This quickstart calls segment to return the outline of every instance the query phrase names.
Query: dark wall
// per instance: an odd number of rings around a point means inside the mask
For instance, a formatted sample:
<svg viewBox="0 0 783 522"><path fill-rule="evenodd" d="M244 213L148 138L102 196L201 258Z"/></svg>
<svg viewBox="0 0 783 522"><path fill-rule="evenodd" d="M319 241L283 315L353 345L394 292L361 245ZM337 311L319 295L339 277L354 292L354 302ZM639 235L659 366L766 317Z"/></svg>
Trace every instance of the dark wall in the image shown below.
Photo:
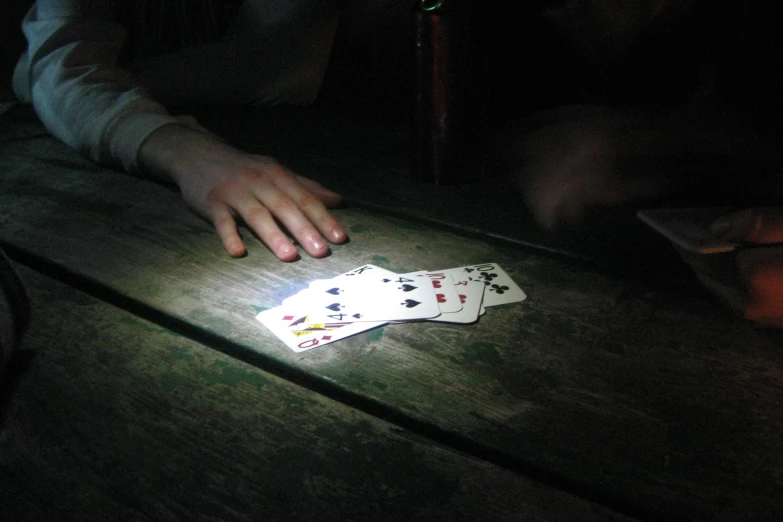
<svg viewBox="0 0 783 522"><path fill-rule="evenodd" d="M8 88L12 71L19 55L25 47L24 37L21 31L21 20L32 5L34 0L0 0L0 79L3 83L3 89Z"/></svg>

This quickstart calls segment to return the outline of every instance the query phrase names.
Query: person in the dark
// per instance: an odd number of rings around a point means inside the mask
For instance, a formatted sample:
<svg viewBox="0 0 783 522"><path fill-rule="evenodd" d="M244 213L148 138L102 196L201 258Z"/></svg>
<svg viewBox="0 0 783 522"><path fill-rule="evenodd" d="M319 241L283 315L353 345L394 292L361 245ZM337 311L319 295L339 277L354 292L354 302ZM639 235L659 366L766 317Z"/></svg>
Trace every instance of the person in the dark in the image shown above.
<svg viewBox="0 0 783 522"><path fill-rule="evenodd" d="M702 283L739 314L760 324L783 327L783 245L783 178L783 114L779 100L783 87L783 45L773 36L780 32L767 22L763 2L742 3L689 0L551 0L543 13L584 71L574 103L551 107L508 125L500 151L501 163L510 173L535 219L545 229L584 224L592 209L619 205L702 206L729 206L737 208L710 225L716 235L744 245L734 253L700 256L680 252Z"/></svg>
<svg viewBox="0 0 783 522"><path fill-rule="evenodd" d="M329 57L339 12L333 0L272 1L266 0L180 2L165 0L130 2L99 0L37 0L22 23L28 46L14 70L13 85L18 98L33 105L42 122L56 137L98 162L176 182L190 207L213 223L229 255L240 256L246 251L237 229L237 219L244 220L280 260L295 260L297 249L277 224L278 219L311 256L321 257L329 253L328 242L342 243L347 235L326 207L338 204L340 196L292 172L269 157L248 154L233 147L198 124L191 116L173 116L168 109L173 104L221 103L309 104L319 91Z"/></svg>
<svg viewBox="0 0 783 522"><path fill-rule="evenodd" d="M245 0L241 2L206 0L191 3L191 12L174 12L174 26L164 21L178 1L38 0L23 23L29 47L15 68L14 87L18 97L33 104L41 120L55 136L98 161L152 174L177 183L188 205L212 222L231 256L246 252L237 230L237 220L244 220L282 261L296 259L297 250L275 221L287 228L310 255L318 257L328 254L327 240L339 244L347 236L326 208L339 203L339 196L312 181L297 176L271 158L251 155L232 147L187 117L170 115L167 107L173 103L226 102L253 103L310 103L322 87L338 19L346 13L344 0ZM778 203L783 189L780 136L771 131L783 116L764 100L776 102L781 89L760 80L759 70L782 71L780 60L765 60L759 49L773 48L752 23L764 22L763 5L757 13L744 4L698 0L541 0L544 20L578 59L583 78L568 78L587 95L570 98L574 102L515 121L497 142L498 163L515 181L535 219L545 228L576 223L593 207L648 201L683 202L707 205L730 196L738 206L766 207L728 216L714 226L742 241L763 243L780 236ZM783 254L775 247L742 250L721 270L707 273L704 264L686 257L706 285L744 315L763 324L783 325L783 304L774 282L783 267ZM510 59L521 51L514 43L515 32L503 30ZM382 12L392 0L367 1L366 13ZM749 219L753 224L752 232L738 233ZM512 92L511 74L502 78Z"/></svg>

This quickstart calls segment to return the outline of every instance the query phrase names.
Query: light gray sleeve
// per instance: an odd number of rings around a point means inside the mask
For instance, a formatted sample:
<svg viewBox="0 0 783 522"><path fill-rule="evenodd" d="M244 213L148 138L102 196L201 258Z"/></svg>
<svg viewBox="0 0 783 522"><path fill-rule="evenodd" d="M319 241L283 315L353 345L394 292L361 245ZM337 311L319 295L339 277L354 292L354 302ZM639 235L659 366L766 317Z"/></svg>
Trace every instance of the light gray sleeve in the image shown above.
<svg viewBox="0 0 783 522"><path fill-rule="evenodd" d="M38 0L23 20L23 30L29 46L17 65L13 80L15 92L21 100L32 104L43 123L52 134L70 146L100 163L120 166L130 172L138 170L137 155L142 142L155 130L170 123L188 123L170 115L165 107L150 98L148 94L132 76L118 65L118 57L127 36L124 28L113 20L115 2L110 0Z"/></svg>

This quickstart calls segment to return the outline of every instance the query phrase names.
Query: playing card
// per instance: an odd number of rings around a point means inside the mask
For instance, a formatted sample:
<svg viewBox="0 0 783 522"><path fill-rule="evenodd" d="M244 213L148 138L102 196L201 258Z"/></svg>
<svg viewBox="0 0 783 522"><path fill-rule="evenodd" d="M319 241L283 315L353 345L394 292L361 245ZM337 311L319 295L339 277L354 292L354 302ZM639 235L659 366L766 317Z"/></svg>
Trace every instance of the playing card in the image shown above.
<svg viewBox="0 0 783 522"><path fill-rule="evenodd" d="M708 227L711 222L733 209L726 207L709 207L707 208L669 208L642 210L637 212L637 217L643 222L681 248L697 254L709 254L733 251L738 245L716 237L710 232Z"/></svg>
<svg viewBox="0 0 783 522"><path fill-rule="evenodd" d="M460 269L463 275L467 276L469 280L482 282L485 287L483 301L483 306L487 307L523 301L527 296L514 281L495 263L484 263L475 265L465 266Z"/></svg>
<svg viewBox="0 0 783 522"><path fill-rule="evenodd" d="M303 352L318 346L328 344L347 337L382 326L385 322L341 323L337 322L329 324L323 324L320 329L307 324L306 317L286 309L281 306L258 313L256 318L278 337L291 349L296 352Z"/></svg>
<svg viewBox="0 0 783 522"><path fill-rule="evenodd" d="M389 277L398 275L396 273L370 264L367 264L351 270L331 279L325 280L315 280L310 283L309 287L283 300L282 305L289 306L295 309L301 309L302 305L306 307L308 300L312 298L310 290L314 286L326 284L326 282L338 282L344 280L355 280L378 276Z"/></svg>
<svg viewBox="0 0 783 522"><path fill-rule="evenodd" d="M407 321L434 317L440 314L436 296L431 284L426 281L395 274L386 276L376 275L356 279L342 278L336 281L332 280L311 286L307 304L310 322L347 321Z"/></svg>
<svg viewBox="0 0 783 522"><path fill-rule="evenodd" d="M483 310L482 301L484 294L484 284L478 281L471 281L461 267L451 269L438 271L437 273L442 273L447 275L451 278L461 304L462 308L456 312L448 313L443 313L439 316L428 320L430 321L467 324L475 322L481 314Z"/></svg>
<svg viewBox="0 0 783 522"><path fill-rule="evenodd" d="M462 309L462 305L453 282L451 276L443 271L427 272L429 271L422 271L408 274L403 274L407 277L416 277L430 280L437 299L439 308L441 313L453 313Z"/></svg>

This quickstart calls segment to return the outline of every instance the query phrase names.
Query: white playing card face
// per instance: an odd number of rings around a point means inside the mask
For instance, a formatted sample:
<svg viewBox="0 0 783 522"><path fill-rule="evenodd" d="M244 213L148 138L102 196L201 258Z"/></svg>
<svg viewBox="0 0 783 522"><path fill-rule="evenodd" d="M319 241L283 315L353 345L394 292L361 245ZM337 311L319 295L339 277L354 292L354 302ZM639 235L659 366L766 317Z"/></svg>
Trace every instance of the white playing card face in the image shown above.
<svg viewBox="0 0 783 522"><path fill-rule="evenodd" d="M733 209L725 207L716 207L714 208L671 208L655 209L638 211L637 216L640 220L681 248L697 254L708 254L728 252L735 250L737 245L714 236L708 228L711 222Z"/></svg>
<svg viewBox="0 0 783 522"><path fill-rule="evenodd" d="M439 316L429 321L452 323L469 324L477 320L483 309L481 305L484 294L484 285L476 281L471 281L461 272L461 268L457 268L443 271L453 277L459 277L453 281L462 306L461 310L451 313L443 313Z"/></svg>
<svg viewBox="0 0 783 522"><path fill-rule="evenodd" d="M281 306L261 312L255 317L260 321L292 350L296 352L301 352L340 340L350 336L382 326L385 322L342 323L338 322L324 324L319 327L307 323L305 315L291 311Z"/></svg>
<svg viewBox="0 0 783 522"><path fill-rule="evenodd" d="M467 266L461 268L462 273L467 276L470 280L482 282L485 286L483 301L483 306L487 307L523 301L527 296L514 281L495 263L484 263L480 264Z"/></svg>
<svg viewBox="0 0 783 522"><path fill-rule="evenodd" d="M420 281L416 278L409 278L396 274L395 275L366 277L359 279L341 278L337 281L331 280L326 284L313 285L310 289L312 298L307 303L310 322L347 321L405 321L430 318L440 314L436 296L431 284L426 281Z"/></svg>
<svg viewBox="0 0 783 522"><path fill-rule="evenodd" d="M342 274L332 279L345 278L351 278L349 279L359 278L381 276L397 275L396 273L386 269L381 268L371 264L367 264Z"/></svg>
<svg viewBox="0 0 783 522"><path fill-rule="evenodd" d="M407 275L422 278L426 278L431 281L438 303L441 314L450 313L454 313L462 309L462 306L455 286L450 275L443 271L429 272L418 272Z"/></svg>
<svg viewBox="0 0 783 522"><path fill-rule="evenodd" d="M292 307L295 309L302 310L302 306L306 306L308 300L313 299L309 289L316 285L322 285L326 282L335 281L360 279L374 277L379 275L384 277L395 276L397 273L369 264L367 264L351 270L331 279L321 279L312 281L307 289L305 289L283 300L282 304L287 307Z"/></svg>

